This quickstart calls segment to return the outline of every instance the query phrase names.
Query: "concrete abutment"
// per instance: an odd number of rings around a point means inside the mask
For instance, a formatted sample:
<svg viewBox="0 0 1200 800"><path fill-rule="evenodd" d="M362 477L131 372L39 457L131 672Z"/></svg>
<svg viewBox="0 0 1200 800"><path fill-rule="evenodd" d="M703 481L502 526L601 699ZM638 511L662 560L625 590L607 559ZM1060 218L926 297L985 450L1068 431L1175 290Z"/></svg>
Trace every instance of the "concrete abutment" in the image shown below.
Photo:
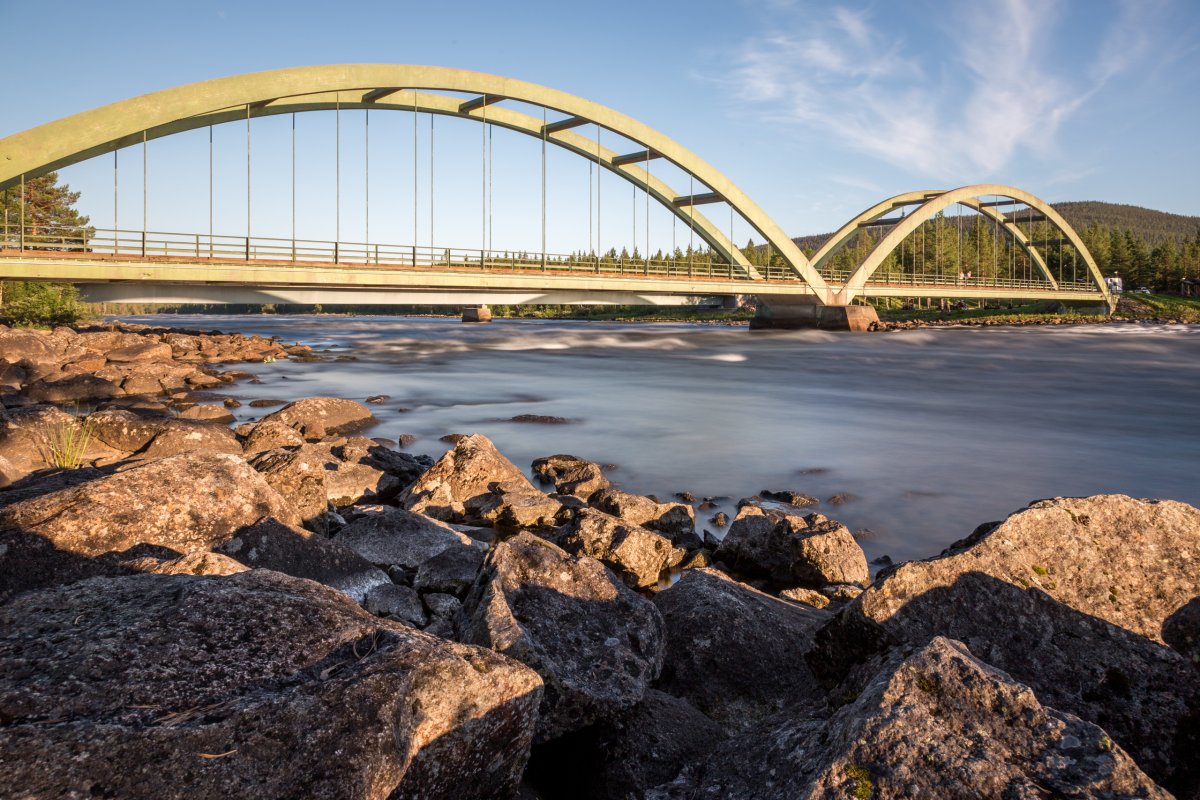
<svg viewBox="0 0 1200 800"><path fill-rule="evenodd" d="M819 303L813 298L772 298L768 301L760 296L757 312L750 322L750 330L779 330L812 329L858 331L868 331L880 322L875 308L869 305L828 305Z"/></svg>

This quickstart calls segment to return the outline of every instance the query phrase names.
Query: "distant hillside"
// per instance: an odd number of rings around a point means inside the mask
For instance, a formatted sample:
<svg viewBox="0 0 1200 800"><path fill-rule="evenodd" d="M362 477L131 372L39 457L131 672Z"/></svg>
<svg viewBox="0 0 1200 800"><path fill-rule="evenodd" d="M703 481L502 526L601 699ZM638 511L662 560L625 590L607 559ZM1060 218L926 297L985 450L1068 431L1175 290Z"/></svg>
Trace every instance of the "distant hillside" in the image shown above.
<svg viewBox="0 0 1200 800"><path fill-rule="evenodd" d="M1092 201L1053 203L1054 208L1065 217L1074 228L1081 230L1093 224L1125 230L1129 229L1142 238L1153 248L1173 237L1178 241L1195 236L1200 229L1200 216L1189 216L1169 213L1131 205Z"/></svg>
<svg viewBox="0 0 1200 800"><path fill-rule="evenodd" d="M1105 227L1115 227L1121 230L1131 229L1133 233L1146 241L1151 248L1158 246L1166 239L1173 237L1180 241L1196 236L1200 228L1200 217L1174 214L1131 205L1092 201L1075 201L1052 204L1054 208L1061 213L1074 228L1081 231L1089 225L1098 224ZM793 239L804 252L816 252L833 234L829 233L799 236Z"/></svg>

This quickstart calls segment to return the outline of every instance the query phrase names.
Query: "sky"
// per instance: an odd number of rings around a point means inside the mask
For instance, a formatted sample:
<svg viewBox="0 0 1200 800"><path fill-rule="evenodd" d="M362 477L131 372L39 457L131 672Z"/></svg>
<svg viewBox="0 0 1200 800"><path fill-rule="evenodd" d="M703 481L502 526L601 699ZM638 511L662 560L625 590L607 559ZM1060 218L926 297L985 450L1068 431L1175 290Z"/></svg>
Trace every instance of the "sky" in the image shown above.
<svg viewBox="0 0 1200 800"><path fill-rule="evenodd" d="M0 137L101 105L195 81L264 69L328 63L432 64L488 72L551 86L612 107L675 139L732 179L792 236L831 231L868 206L899 192L993 182L1019 186L1049 201L1100 200L1200 215L1200 3L1195 0L1000 0L996 2L748 0L582 4L527 2L174 2L0 2L0 31L51 31L53 36L8 35L0 59L5 81ZM412 115L375 113L367 131L361 111L341 117L340 180L335 180L332 112L298 115L297 236L412 244L414 203L418 245L533 249L540 245L540 143L509 131L492 132L490 234L483 204L484 135L474 121L438 119L431 222L427 117L418 120L418 198L412 198ZM559 151L548 156L547 245L554 253L586 248L596 236L604 247L686 245L688 235L666 212L611 175L595 186L583 159ZM208 231L208 138L205 130L149 144L146 224L151 230ZM290 237L290 122L277 117L253 122L251 229L255 235ZM61 178L83 193L79 206L100 226L141 227L141 151L119 154L120 198L114 215L111 155L66 168ZM240 236L246 231L245 130L215 131L214 230ZM703 209L740 244L753 234L743 221L716 205ZM686 177L655 161L654 173L686 194Z"/></svg>

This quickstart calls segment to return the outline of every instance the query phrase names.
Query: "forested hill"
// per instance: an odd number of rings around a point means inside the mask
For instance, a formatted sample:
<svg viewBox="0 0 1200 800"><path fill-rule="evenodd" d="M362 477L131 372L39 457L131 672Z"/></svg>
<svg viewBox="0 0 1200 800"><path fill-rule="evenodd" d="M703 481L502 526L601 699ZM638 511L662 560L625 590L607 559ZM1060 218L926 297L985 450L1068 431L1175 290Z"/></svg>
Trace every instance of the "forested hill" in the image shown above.
<svg viewBox="0 0 1200 800"><path fill-rule="evenodd" d="M1078 231L1090 225L1129 230L1144 240L1153 248L1172 238L1181 241L1195 236L1200 229L1200 216L1189 216L1159 211L1132 205L1092 201L1077 201L1052 204L1054 208Z"/></svg>
<svg viewBox="0 0 1200 800"><path fill-rule="evenodd" d="M1151 248L1156 247L1169 238L1174 238L1181 242L1196 236L1200 229L1200 216L1189 216L1159 211L1131 205L1093 201L1075 201L1052 204L1076 230L1081 231L1091 225L1123 231L1130 230L1137 237L1145 241ZM831 237L832 233L801 236L793 239L805 253L815 252Z"/></svg>

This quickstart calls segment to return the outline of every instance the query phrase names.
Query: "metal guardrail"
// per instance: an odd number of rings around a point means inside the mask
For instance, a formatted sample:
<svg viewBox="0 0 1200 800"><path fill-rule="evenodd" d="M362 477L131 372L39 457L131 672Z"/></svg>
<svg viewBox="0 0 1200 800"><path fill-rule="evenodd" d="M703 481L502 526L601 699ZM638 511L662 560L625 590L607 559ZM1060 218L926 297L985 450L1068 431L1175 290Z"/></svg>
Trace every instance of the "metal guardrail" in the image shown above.
<svg viewBox="0 0 1200 800"><path fill-rule="evenodd" d="M937 286L969 288L1005 288L1056 291L1099 291L1091 280L1059 281L1057 288L1047 280L984 276L961 277L942 273L907 273L899 274L877 271L867 279L867 286L907 286L922 287ZM852 272L844 270L823 270L822 275L828 282L844 284L850 279Z"/></svg>
<svg viewBox="0 0 1200 800"><path fill-rule="evenodd" d="M433 270L467 272L533 272L675 279L743 281L757 283L737 266L714 260L708 251L671 259L652 259L612 254L536 254L468 248L440 248L423 246L131 230L37 226L0 225L0 250L7 252L54 253L120 258L133 257L146 259L310 265L316 264L391 269ZM914 273L900 274L876 272L868 281L869 286L1021 289L1055 291L1049 281L980 276L971 278L942 274ZM778 263L754 266L763 280L774 282L794 282L802 280L790 267ZM1059 282L1059 291L1099 291L1092 282ZM826 270L823 275L831 284L846 284L852 273L844 270Z"/></svg>
<svg viewBox="0 0 1200 800"><path fill-rule="evenodd" d="M606 254L548 254L466 248L455 248L208 234L88 228L50 228L39 226L3 225L0 249L20 252L85 254L94 256L225 261L233 260L297 264L326 264L365 267L466 271L535 272L610 275L653 278L752 280L740 267L712 259L711 253L697 253L679 258L658 259ZM785 265L756 266L762 277L774 281L797 281L800 277Z"/></svg>

